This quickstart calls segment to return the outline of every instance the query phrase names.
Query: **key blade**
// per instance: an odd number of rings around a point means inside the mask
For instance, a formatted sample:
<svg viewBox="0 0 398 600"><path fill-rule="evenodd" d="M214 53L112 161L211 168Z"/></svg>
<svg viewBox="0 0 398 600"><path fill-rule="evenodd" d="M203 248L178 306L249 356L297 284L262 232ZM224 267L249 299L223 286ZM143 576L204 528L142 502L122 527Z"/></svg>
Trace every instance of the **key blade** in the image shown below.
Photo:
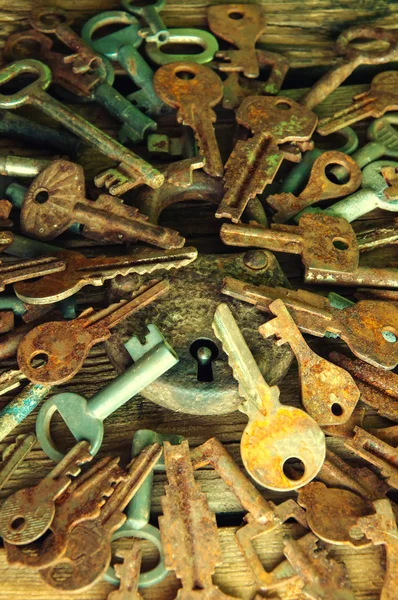
<svg viewBox="0 0 398 600"><path fill-rule="evenodd" d="M5 372L0 375L0 396L5 394L14 389L18 388L23 380L27 377L19 370L11 370Z"/></svg>
<svg viewBox="0 0 398 600"><path fill-rule="evenodd" d="M64 261L61 261L53 257L43 257L43 258L28 260L24 260L17 263L6 264L0 265L0 291L4 290L5 286L12 283L36 277L64 271L66 266Z"/></svg>
<svg viewBox="0 0 398 600"><path fill-rule="evenodd" d="M224 168L213 125L216 120L215 112L210 108L201 108L196 105L192 111L185 116L186 111L182 112L182 109L177 113L181 115L181 121L184 125L189 126L193 129L200 154L204 156L203 168L206 173L214 177L222 177L224 172Z"/></svg>
<svg viewBox="0 0 398 600"><path fill-rule="evenodd" d="M36 442L36 436L32 433L30 434L18 436L13 444L9 444L3 453L3 461L0 465L0 491L8 481L14 472L29 453Z"/></svg>
<svg viewBox="0 0 398 600"><path fill-rule="evenodd" d="M356 102L351 106L336 113L331 117L324 118L319 121L317 129L317 133L323 136L329 135L343 128L370 117L381 117L387 109L378 108L376 98L368 96L364 99Z"/></svg>
<svg viewBox="0 0 398 600"><path fill-rule="evenodd" d="M132 337L124 344L132 359L136 362L151 350L160 344L165 344L171 353L175 354L172 348L167 342L155 324L148 324L147 327L149 333L146 334L144 343L142 343L136 335Z"/></svg>

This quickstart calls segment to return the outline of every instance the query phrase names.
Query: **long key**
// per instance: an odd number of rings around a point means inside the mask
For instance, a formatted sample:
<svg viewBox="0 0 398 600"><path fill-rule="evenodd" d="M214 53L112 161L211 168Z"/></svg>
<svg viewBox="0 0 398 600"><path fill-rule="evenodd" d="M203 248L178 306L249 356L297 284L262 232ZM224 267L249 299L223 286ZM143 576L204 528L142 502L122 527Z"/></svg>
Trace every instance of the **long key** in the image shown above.
<svg viewBox="0 0 398 600"><path fill-rule="evenodd" d="M65 270L65 265L64 261L58 259L58 258L51 257L46 257L29 260L19 260L21 261L0 264L0 292L4 290L6 285L20 281L22 281L59 272Z"/></svg>
<svg viewBox="0 0 398 600"><path fill-rule="evenodd" d="M84 192L84 172L81 166L68 161L60 160L53 162L36 177L27 191L21 210L21 225L24 231L41 240L52 240L77 222L84 226L82 232L84 236L104 242L115 243L138 240L168 248L183 247L185 240L176 231L149 223L147 217L139 213L138 209L125 204L121 200L102 193L95 201L86 200Z"/></svg>
<svg viewBox="0 0 398 600"><path fill-rule="evenodd" d="M36 486L19 490L6 499L0 512L0 534L5 541L18 545L29 543L39 538L50 526L55 514L55 502L65 491L72 482L72 477L76 477L81 471L81 466L91 460L92 456L89 451L90 446L87 441L82 441L75 445L59 464Z"/></svg>
<svg viewBox="0 0 398 600"><path fill-rule="evenodd" d="M174 351L163 338L156 326L151 323L148 327L149 331L143 344L134 336L128 340L125 345L131 357L135 363L100 390L88 400L82 396L74 393L61 393L54 396L44 403L38 415L36 425L38 439L45 453L55 461L61 460L63 456L51 437L51 419L56 410L60 413L74 437L79 440L86 439L91 443L90 452L94 455L99 451L103 437L103 421L110 415L138 393L144 388L152 383L178 362L178 358Z"/></svg>
<svg viewBox="0 0 398 600"><path fill-rule="evenodd" d="M37 60L27 59L22 61L18 61L6 67L0 71L0 85L5 83L24 73L29 73L39 76L36 80L19 91L11 95L0 95L0 108L13 109L28 104L34 106L56 120L60 122L68 129L80 137L87 143L93 146L108 157L116 162L118 166L107 170L95 177L95 184L99 187L106 185L112 195L122 194L137 185L146 184L154 188L162 186L164 179L163 175L144 160L89 123L79 115L51 97L45 91L51 83L51 71L47 66Z"/></svg>
<svg viewBox="0 0 398 600"><path fill-rule="evenodd" d="M301 388L301 401L308 414L313 417L319 425L336 425L346 422L350 417L359 399L360 394L359 390L350 374L343 369L324 359L310 349L282 300L275 300L269 307L271 312L277 317L260 326L259 333L266 338L275 335L279 346L288 342L296 357L298 363Z"/></svg>
<svg viewBox="0 0 398 600"><path fill-rule="evenodd" d="M317 132L321 135L327 135L337 131L344 127L349 126L357 122L371 117L376 118L382 117L386 112L398 110L398 96L395 90L398 82L398 71L389 71L378 74L374 77L368 91L360 94L353 97L354 102L352 106L337 112L332 117L328 117L320 120L318 125Z"/></svg>
<svg viewBox="0 0 398 600"><path fill-rule="evenodd" d="M287 307L299 329L303 332L323 338L329 332L339 336L357 357L375 366L390 370L398 364L398 351L396 347L396 337L394 333L398 331L398 308L389 302L369 300L363 300L344 309L334 308L327 298L318 295L304 290L291 290L281 287L255 286L229 277L224 279L222 293L227 295L254 304L259 310L270 312L269 306L274 300L282 299Z"/></svg>
<svg viewBox="0 0 398 600"><path fill-rule="evenodd" d="M248 202L263 191L266 185L272 182L280 165L284 158L292 159L292 155L285 152L279 145L286 142L305 143L310 139L317 122L317 118L314 113L302 107L291 99L280 97L253 96L245 99L240 106L236 114L236 121L252 131L253 136L245 141L238 141L233 150L225 166L226 172L224 179L226 192L216 212L216 217L221 218L225 217L230 219L234 222L238 222Z"/></svg>
<svg viewBox="0 0 398 600"><path fill-rule="evenodd" d="M146 306L166 293L169 288L169 284L166 280L149 283L133 294L131 300L123 300L95 313L92 308L87 309L76 319L65 322L56 321L43 323L30 331L19 345L17 357L20 370L34 383L55 385L66 381L75 375L83 364L92 346L108 339L111 335L111 329L124 319ZM36 356L42 357L44 355L46 364L37 366L34 360Z"/></svg>
<svg viewBox="0 0 398 600"><path fill-rule="evenodd" d="M139 35L149 42L153 42L160 46L168 42L170 34L159 13L166 5L166 0L155 0L155 2L143 5L140 2L136 3L135 0L122 0L122 7L137 17L140 17L149 27L139 30Z"/></svg>
<svg viewBox="0 0 398 600"><path fill-rule="evenodd" d="M16 438L14 443L8 444L2 454L2 461L0 464L0 489L3 489L6 484L12 476L15 471L31 450L36 442L36 436L32 433L30 434L26 434L20 435Z"/></svg>
<svg viewBox="0 0 398 600"><path fill-rule="evenodd" d="M130 255L114 257L100 256L92 258L88 258L78 252L67 250L61 250L56 256L67 265L59 278L54 274L42 277L38 280L14 284L14 290L19 299L33 305L41 305L59 301L75 294L87 285L100 286L107 280L133 273L140 275L149 274L159 270L178 269L188 265L196 259L198 254L197 250L191 246L174 250L156 250L148 248L138 249Z"/></svg>
<svg viewBox="0 0 398 600"><path fill-rule="evenodd" d="M82 591L88 589L103 577L111 561L111 535L126 521L126 515L122 512L139 489L158 461L163 451L159 444L153 444L143 450L141 454L131 463L124 480L117 484L115 490L103 506L98 517L78 524L72 531L68 539L68 544L63 559L46 569L40 570L40 575L45 582L54 588L67 591ZM65 565L67 569L67 576L59 575L65 573Z"/></svg>
<svg viewBox="0 0 398 600"><path fill-rule="evenodd" d="M223 173L223 165L216 138L213 124L216 120L216 115L212 108L221 101L223 94L222 82L218 75L209 68L205 66L188 62L175 62L159 68L154 77L154 85L156 93L166 104L177 109L177 121L193 129L201 153L207 161L204 167L205 172L214 177L221 177Z"/></svg>
<svg viewBox="0 0 398 600"><path fill-rule="evenodd" d="M314 108L330 95L339 85L345 81L358 66L365 64L384 64L398 59L398 37L395 31L390 31L383 28L360 26L354 26L347 29L340 34L336 42L336 48L338 53L344 55L345 59L318 80L310 90L306 92L300 100L300 103L310 109ZM387 48L381 50L371 51L359 50L350 45L350 42L359 38L364 38L371 41L382 41L388 44Z"/></svg>
<svg viewBox="0 0 398 600"><path fill-rule="evenodd" d="M227 304L222 304L217 307L213 323L214 333L221 342L235 377L239 384L239 393L246 400L239 409L247 414L249 421L242 435L241 446L241 455L245 468L260 485L278 491L285 491L299 488L313 479L323 464L326 449L324 435L319 426L310 416L301 409L281 404L279 400L279 387L268 387ZM288 464L293 457L305 467L302 476L297 479L289 478Z"/></svg>

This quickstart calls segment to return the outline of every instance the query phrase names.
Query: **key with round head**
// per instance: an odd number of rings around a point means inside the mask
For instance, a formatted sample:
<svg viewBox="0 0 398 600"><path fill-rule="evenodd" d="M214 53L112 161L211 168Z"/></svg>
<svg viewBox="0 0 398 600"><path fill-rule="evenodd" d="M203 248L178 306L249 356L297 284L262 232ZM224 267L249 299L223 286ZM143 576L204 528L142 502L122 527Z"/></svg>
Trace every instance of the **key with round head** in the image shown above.
<svg viewBox="0 0 398 600"><path fill-rule="evenodd" d="M123 8L146 23L147 27L139 30L139 35L149 42L153 42L160 46L168 42L170 34L159 13L165 8L166 2L165 0L155 0L153 3L143 4L134 0L122 0L122 4Z"/></svg>
<svg viewBox="0 0 398 600"><path fill-rule="evenodd" d="M11 95L0 94L0 108L15 109L24 105L31 105L53 118L109 158L117 163L117 167L108 169L95 177L95 183L97 187L106 186L112 195L121 194L138 185L145 184L155 188L163 184L164 178L162 174L148 163L101 131L63 104L53 98L45 92L51 82L51 72L49 68L38 60L27 59L10 64L0 71L0 86L22 74L32 74L38 77L33 82Z"/></svg>
<svg viewBox="0 0 398 600"><path fill-rule="evenodd" d="M365 64L385 64L398 59L398 37L395 31L391 31L383 28L370 27L361 25L351 27L343 31L339 36L336 42L336 47L338 54L344 55L344 59L316 82L312 88L306 92L299 102L303 105L310 109L314 108L329 96L339 85L345 81L358 66ZM387 47L380 50L370 50L356 49L354 46L350 45L352 41L359 38L363 38L370 41L380 41L387 43Z"/></svg>
<svg viewBox="0 0 398 600"><path fill-rule="evenodd" d="M27 334L19 345L17 357L20 370L34 383L55 385L66 381L75 375L81 368L90 350L94 345L104 341L110 337L112 329L124 319L138 311L166 293L169 287L167 280L150 282L133 294L131 301L123 300L95 313L92 308L87 309L76 319L65 322L61 321L46 322L34 328ZM45 363L37 365L36 357L44 357Z"/></svg>
<svg viewBox="0 0 398 600"><path fill-rule="evenodd" d="M221 342L235 377L239 384L240 394L244 401L239 409L248 415L249 421L242 435L241 446L241 454L244 466L251 476L261 485L267 488L279 491L286 491L296 489L306 484L316 476L324 461L326 448L324 434L315 420L301 409L281 404L279 400L279 390L277 386L269 387L263 377L228 306L220 303L215 314L213 324L214 333ZM287 464L293 458L302 462L304 469L303 477L296 480L289 478Z"/></svg>
<svg viewBox="0 0 398 600"><path fill-rule="evenodd" d="M72 478L78 476L81 470L81 466L91 460L93 456L89 451L90 447L88 442L82 441L75 445L72 449L52 471L35 486L19 490L7 498L3 504L0 514L0 534L4 541L18 545L29 543L39 538L50 526L56 510L55 502L67 489L72 482Z"/></svg>
<svg viewBox="0 0 398 600"><path fill-rule="evenodd" d="M25 195L21 211L21 224L23 231L40 240L52 240L77 222L83 225L82 232L83 236L103 242L116 243L139 240L165 248L178 248L183 246L185 241L176 231L150 223L147 218L139 213L138 209L129 206L120 199L102 193L95 202L85 198L85 181L83 167L68 161L58 160L53 162L35 178Z"/></svg>
<svg viewBox="0 0 398 600"><path fill-rule="evenodd" d="M155 91L166 104L177 109L177 118L178 122L193 129L198 144L199 150L206 160L204 168L205 172L215 177L221 177L223 173L223 165L216 138L213 123L217 120L213 107L221 101L223 94L222 82L216 73L209 68L198 64L186 62L176 62L161 67L156 73L154 79Z"/></svg>
<svg viewBox="0 0 398 600"><path fill-rule="evenodd" d="M39 441L45 453L55 461L59 461L63 455L51 437L51 418L57 410L61 415L75 439L90 441L90 452L94 455L99 451L103 437L103 422L107 417L176 364L179 358L165 340L155 325L149 324L145 342L141 343L136 336L131 337L125 344L126 348L134 362L128 369L109 383L88 400L82 396L74 393L63 393L57 394L44 403L39 413L36 424Z"/></svg>

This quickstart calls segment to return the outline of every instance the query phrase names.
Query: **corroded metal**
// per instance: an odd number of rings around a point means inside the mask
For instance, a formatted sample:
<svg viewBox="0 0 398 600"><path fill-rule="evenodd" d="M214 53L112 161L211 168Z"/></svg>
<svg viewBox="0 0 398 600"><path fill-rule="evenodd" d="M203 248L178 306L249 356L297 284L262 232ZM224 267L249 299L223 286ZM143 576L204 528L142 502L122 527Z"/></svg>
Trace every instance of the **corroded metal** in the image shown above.
<svg viewBox="0 0 398 600"><path fill-rule="evenodd" d="M9 262L0 264L0 291L4 290L6 285L51 274L60 272L65 270L65 262L55 257L43 257L43 258L20 260L16 262Z"/></svg>
<svg viewBox="0 0 398 600"><path fill-rule="evenodd" d="M120 580L120 585L118 589L113 591L108 595L107 600L144 600L138 591L138 582L142 558L140 544L138 540L132 542L131 548L125 549L119 549L116 553L116 558L122 558L123 560L122 564L115 564L115 571L117 576Z"/></svg>
<svg viewBox="0 0 398 600"><path fill-rule="evenodd" d="M390 486L398 489L398 449L392 446L361 428L355 426L353 438L345 441L345 447L352 451L378 468L381 474L386 480Z"/></svg>
<svg viewBox="0 0 398 600"><path fill-rule="evenodd" d="M0 441L2 441L38 406L42 400L48 396L54 390L53 386L29 383L23 390L6 405L0 410ZM3 386L0 386L1 393L6 393ZM16 373L20 374L20 370ZM10 387L6 390L9 391Z"/></svg>
<svg viewBox="0 0 398 600"><path fill-rule="evenodd" d="M36 436L32 433L28 434L23 434L16 437L15 442L8 444L2 454L2 461L0 464L0 490L4 487L18 467L30 452L36 442Z"/></svg>

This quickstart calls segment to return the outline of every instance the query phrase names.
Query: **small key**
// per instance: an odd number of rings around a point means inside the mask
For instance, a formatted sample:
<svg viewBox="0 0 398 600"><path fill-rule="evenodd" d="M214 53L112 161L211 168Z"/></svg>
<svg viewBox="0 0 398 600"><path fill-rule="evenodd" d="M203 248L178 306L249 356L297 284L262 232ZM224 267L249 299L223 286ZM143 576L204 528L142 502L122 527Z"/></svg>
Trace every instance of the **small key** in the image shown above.
<svg viewBox="0 0 398 600"><path fill-rule="evenodd" d="M8 444L2 454L2 461L0 464L0 490L3 489L18 467L30 452L36 442L36 436L32 433L30 434L24 434L17 436L14 443Z"/></svg>
<svg viewBox="0 0 398 600"><path fill-rule="evenodd" d="M324 100L347 79L356 68L361 65L374 64L385 64L398 59L398 37L395 31L390 31L383 28L369 27L360 25L351 27L343 31L339 36L336 42L336 47L337 53L346 57L338 64L318 80L302 97L299 102L303 105L310 109L314 108ZM381 41L388 44L386 49L372 51L360 50L350 46L350 42L359 38L363 38L372 41Z"/></svg>
<svg viewBox="0 0 398 600"><path fill-rule="evenodd" d="M319 356L309 347L282 300L275 300L269 307L270 311L277 317L260 326L259 331L262 336L266 338L274 335L278 338L277 345L288 343L294 352L298 363L301 388L301 401L308 414L320 425L336 425L346 422L350 417L359 400L360 392L350 374Z"/></svg>
<svg viewBox="0 0 398 600"><path fill-rule="evenodd" d="M151 323L148 327L149 332L143 345L134 335L124 344L135 363L100 390L88 400L82 396L74 393L61 393L54 396L44 403L38 415L36 424L39 441L45 453L55 461L61 460L63 456L55 444L51 436L51 419L55 411L59 411L75 439L88 439L91 445L90 452L94 455L99 451L103 437L103 421L140 391L155 380L178 362L178 358L173 350L164 339L156 327Z"/></svg>
<svg viewBox="0 0 398 600"><path fill-rule="evenodd" d="M161 456L163 449L159 444L153 444L143 450L141 454L131 463L123 481L117 484L112 494L102 506L98 517L90 520L84 521L76 525L68 537L68 542L65 554L61 560L48 568L40 570L40 575L45 582L54 588L67 591L81 591L89 588L102 578L110 563L112 554L110 541L112 534L126 521L126 515L122 512L139 489Z"/></svg>
<svg viewBox="0 0 398 600"><path fill-rule="evenodd" d="M45 257L29 260L21 260L15 263L4 263L0 264L0 291L4 290L5 286L12 283L63 271L65 268L65 263L61 260L51 257Z"/></svg>
<svg viewBox="0 0 398 600"><path fill-rule="evenodd" d="M353 97L354 102L351 107L338 111L331 117L324 118L319 121L317 131L321 135L327 135L338 131L342 128L371 117L376 118L382 117L386 112L398 110L398 96L395 91L398 81L398 71L389 71L377 74L371 82L369 90Z"/></svg>
<svg viewBox="0 0 398 600"><path fill-rule="evenodd" d="M223 165L216 138L213 124L216 120L216 116L212 108L221 101L223 93L222 81L215 72L205 66L186 62L179 62L162 66L156 73L154 79L155 91L166 104L177 109L177 121L193 129L199 150L206 160L204 168L205 172L214 177L221 177L223 173Z"/></svg>
<svg viewBox="0 0 398 600"><path fill-rule="evenodd" d="M86 237L103 242L116 243L139 240L166 248L181 248L186 241L176 231L149 223L146 217L135 208L124 204L122 200L102 193L95 202L85 199L85 184L83 167L67 161L60 160L53 162L36 177L26 193L21 211L21 228L27 233L41 240L52 240L77 222L83 225L82 234Z"/></svg>
<svg viewBox="0 0 398 600"><path fill-rule="evenodd" d="M37 60L27 59L22 61L18 61L6 67L0 71L0 85L5 83L24 73L35 74L39 78L12 95L6 95L0 94L0 108L13 109L26 104L31 104L51 117L60 122L67 128L119 165L115 168L111 168L96 176L95 183L97 187L106 186L112 195L122 194L137 185L146 184L155 188L161 186L164 180L163 175L148 163L101 131L67 107L50 96L45 91L51 82L51 71L47 66Z"/></svg>
<svg viewBox="0 0 398 600"><path fill-rule="evenodd" d="M226 172L224 179L226 192L216 212L216 217L221 218L225 217L230 219L234 222L238 222L248 202L262 192L267 184L272 183L278 169L284 158L292 159L292 155L281 148L280 144L287 142L294 142L296 146L309 140L315 128L317 121L315 114L302 107L290 99L282 97L253 96L245 99L240 106L236 114L236 121L252 131L253 136L246 140L237 142L225 166Z"/></svg>
<svg viewBox="0 0 398 600"><path fill-rule="evenodd" d="M14 291L20 299L33 305L45 305L70 297L87 285L100 286L107 280L133 273L141 275L152 273L158 270L178 269L188 265L196 259L198 254L197 249L190 247L174 250L155 250L148 248L138 249L130 255L115 257L98 256L93 258L88 258L78 252L63 250L57 254L57 258L64 261L66 267L60 278L54 275L42 277L35 281L15 284Z"/></svg>
<svg viewBox="0 0 398 600"><path fill-rule="evenodd" d="M315 477L322 465L325 455L325 442L324 435L319 426L310 416L300 409L279 403L279 387L268 387L247 345L227 304L222 304L217 307L213 323L214 333L221 342L226 353L234 376L238 380L240 395L246 400L239 409L247 414L249 421L242 435L241 446L241 454L244 466L249 473L260 485L278 491L286 491L303 486ZM286 462L293 458L302 463L304 468L303 476L296 480L289 478Z"/></svg>
<svg viewBox="0 0 398 600"><path fill-rule="evenodd" d="M93 456L89 452L89 444L85 440L76 444L73 448L53 470L36 486L19 490L7 498L3 504L0 513L0 534L4 541L18 545L29 543L39 538L50 526L55 514L55 502L65 491L72 482L72 477L76 477L81 471L81 465L91 460Z"/></svg>
<svg viewBox="0 0 398 600"><path fill-rule="evenodd" d="M122 0L122 4L123 8L135 16L141 18L149 27L139 30L139 35L144 38L147 42L152 42L160 46L168 42L170 34L162 19L159 14L166 6L166 0L155 0L155 2L143 5L132 0Z"/></svg>
<svg viewBox="0 0 398 600"><path fill-rule="evenodd" d="M166 280L148 283L133 294L131 300L123 300L95 313L92 308L87 309L76 319L65 322L61 321L47 322L36 327L27 334L19 345L17 357L20 370L34 383L55 385L66 381L75 375L81 368L91 348L95 345L108 339L111 335L111 330L124 319L146 306L166 293L170 285ZM37 366L34 361L36 356L44 358L46 364Z"/></svg>
<svg viewBox="0 0 398 600"><path fill-rule="evenodd" d="M222 292L227 295L254 304L259 310L270 312L269 306L275 299L282 299L287 307L299 329L303 332L320 337L324 337L329 332L339 336L357 357L377 367L390 370L398 365L398 351L396 347L397 338L393 332L398 330L398 309L393 303L370 300L363 300L346 308L341 309L333 307L327 298L304 290L291 290L280 287L256 286L228 277L224 281Z"/></svg>

